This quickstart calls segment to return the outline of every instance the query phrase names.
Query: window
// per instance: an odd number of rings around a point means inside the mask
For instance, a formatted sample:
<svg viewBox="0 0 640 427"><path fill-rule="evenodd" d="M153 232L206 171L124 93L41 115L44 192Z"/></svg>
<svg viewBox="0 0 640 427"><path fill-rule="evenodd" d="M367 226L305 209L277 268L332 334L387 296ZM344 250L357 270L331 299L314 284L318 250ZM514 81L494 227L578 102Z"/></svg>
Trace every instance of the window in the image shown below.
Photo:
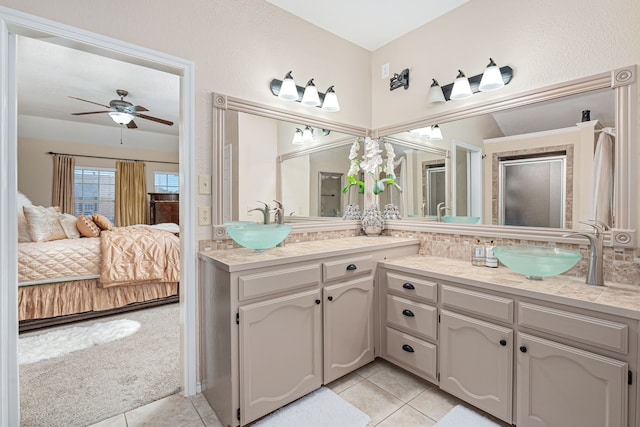
<svg viewBox="0 0 640 427"><path fill-rule="evenodd" d="M154 191L157 193L179 193L179 177L178 173L160 172L154 172Z"/></svg>
<svg viewBox="0 0 640 427"><path fill-rule="evenodd" d="M113 223L115 223L115 177L116 173L115 169L109 169L82 167L75 167L74 185L75 191L75 212L76 216L85 215L89 216L95 213L99 213L107 217Z"/></svg>

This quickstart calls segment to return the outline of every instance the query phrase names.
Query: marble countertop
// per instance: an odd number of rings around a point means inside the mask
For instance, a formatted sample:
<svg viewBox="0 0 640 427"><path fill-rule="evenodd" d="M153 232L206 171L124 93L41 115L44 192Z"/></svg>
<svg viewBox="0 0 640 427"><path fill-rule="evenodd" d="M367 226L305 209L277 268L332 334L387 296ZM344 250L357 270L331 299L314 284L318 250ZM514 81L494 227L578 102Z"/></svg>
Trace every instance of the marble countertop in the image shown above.
<svg viewBox="0 0 640 427"><path fill-rule="evenodd" d="M222 266L228 271L235 271L252 268L277 265L282 263L315 258L328 254L335 256L349 255L372 249L378 250L415 244L417 253L419 243L418 239L414 238L383 236L357 236L334 239L317 240L287 244L283 247L276 247L260 252L255 251L251 249L243 248L199 252L199 258L212 261Z"/></svg>
<svg viewBox="0 0 640 427"><path fill-rule="evenodd" d="M473 266L470 262L438 257L417 256L398 258L382 261L383 265L392 268L397 268L403 272L428 273L431 278L454 281L473 286L551 301L614 314L640 319L640 286L607 282L604 286L592 286L585 284L585 279L563 275L546 277L541 281L532 280L501 265L497 268L489 268L482 266Z"/></svg>

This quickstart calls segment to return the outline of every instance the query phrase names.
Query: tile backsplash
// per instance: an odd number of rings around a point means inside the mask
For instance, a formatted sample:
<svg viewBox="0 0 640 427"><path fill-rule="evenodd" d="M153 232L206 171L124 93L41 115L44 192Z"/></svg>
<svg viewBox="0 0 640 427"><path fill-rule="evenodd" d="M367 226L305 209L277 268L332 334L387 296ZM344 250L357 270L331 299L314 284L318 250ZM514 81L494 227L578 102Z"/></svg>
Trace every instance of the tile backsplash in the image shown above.
<svg viewBox="0 0 640 427"><path fill-rule="evenodd" d="M386 235L400 237L410 237L425 239L425 255L471 261L471 248L478 237L471 235L392 230L382 231ZM604 253L604 272L606 281L636 285L640 288L640 249L606 247ZM515 239L503 239L499 238L493 240L496 245L525 244L539 246L553 246L580 251L584 257L575 267L564 274L579 277L586 277L589 257L589 249L587 245L580 245L560 243L552 243L529 240ZM285 244L317 240L336 239L355 236L361 234L358 230L337 230L332 231L292 233L287 237ZM232 239L225 240L205 240L199 241L199 250L217 250L230 249L240 247ZM490 239L480 238L481 243L488 243Z"/></svg>

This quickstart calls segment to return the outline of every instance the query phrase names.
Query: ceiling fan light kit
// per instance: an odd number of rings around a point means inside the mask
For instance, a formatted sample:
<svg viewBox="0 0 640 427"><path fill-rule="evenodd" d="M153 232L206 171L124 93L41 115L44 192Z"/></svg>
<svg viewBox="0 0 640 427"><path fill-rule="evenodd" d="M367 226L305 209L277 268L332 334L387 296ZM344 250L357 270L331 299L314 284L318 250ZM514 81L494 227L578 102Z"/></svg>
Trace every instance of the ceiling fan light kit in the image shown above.
<svg viewBox="0 0 640 427"><path fill-rule="evenodd" d="M123 99L129 94L127 90L118 89L116 92L120 99L111 100L107 106L96 102L70 96L70 98L97 105L109 109L104 111L96 111L76 113L72 113L72 115L84 115L108 113L114 122L120 125L125 125L130 129L134 129L138 127L134 121L135 118L140 118L171 126L174 122L140 113L150 111L143 106L135 105Z"/></svg>

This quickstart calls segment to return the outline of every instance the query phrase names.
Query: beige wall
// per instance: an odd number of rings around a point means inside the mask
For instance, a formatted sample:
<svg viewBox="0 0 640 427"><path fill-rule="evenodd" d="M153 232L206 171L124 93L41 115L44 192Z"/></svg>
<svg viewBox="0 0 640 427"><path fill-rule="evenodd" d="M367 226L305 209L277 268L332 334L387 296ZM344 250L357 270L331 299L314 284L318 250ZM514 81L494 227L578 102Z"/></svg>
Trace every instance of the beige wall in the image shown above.
<svg viewBox="0 0 640 427"><path fill-rule="evenodd" d="M178 162L178 153L136 149L121 147L105 146L58 141L23 138L19 138L18 145L18 190L29 197L33 204L45 206L51 205L53 163L52 156L46 152L66 153L78 155L85 155L174 162ZM147 192L153 192L153 171L164 172L178 172L178 164L171 164L146 162ZM76 166L90 166L115 169L116 160L76 157Z"/></svg>

